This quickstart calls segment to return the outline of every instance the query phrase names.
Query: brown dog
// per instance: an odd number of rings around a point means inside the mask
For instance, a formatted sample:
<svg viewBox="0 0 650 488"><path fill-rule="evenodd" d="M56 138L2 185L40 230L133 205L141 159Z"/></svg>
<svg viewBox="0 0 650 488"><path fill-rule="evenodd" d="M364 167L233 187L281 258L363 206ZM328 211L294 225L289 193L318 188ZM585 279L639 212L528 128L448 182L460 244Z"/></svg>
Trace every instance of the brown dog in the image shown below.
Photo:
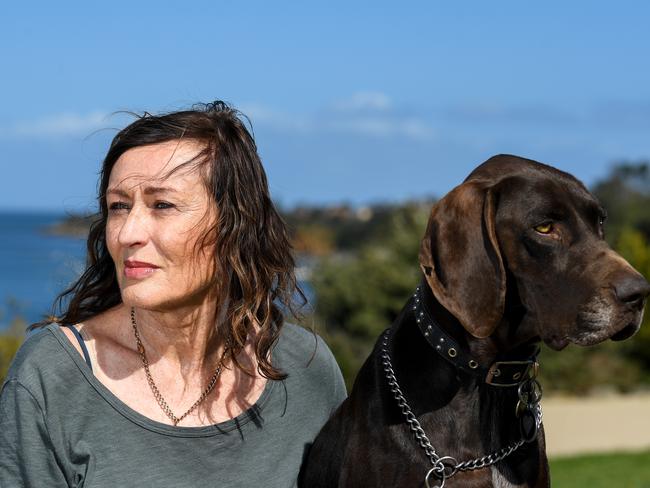
<svg viewBox="0 0 650 488"><path fill-rule="evenodd" d="M545 487L550 485L539 401L542 392L535 378L537 370L536 356L540 339L557 351L569 344L592 345L605 340L624 340L640 328L645 298L650 292L649 283L605 243L603 236L604 209L577 179L552 167L513 156L495 156L474 170L468 178L433 207L420 253L423 282L388 331L384 333L358 375L351 394L317 437L304 464L300 482L303 487L518 487Z"/></svg>

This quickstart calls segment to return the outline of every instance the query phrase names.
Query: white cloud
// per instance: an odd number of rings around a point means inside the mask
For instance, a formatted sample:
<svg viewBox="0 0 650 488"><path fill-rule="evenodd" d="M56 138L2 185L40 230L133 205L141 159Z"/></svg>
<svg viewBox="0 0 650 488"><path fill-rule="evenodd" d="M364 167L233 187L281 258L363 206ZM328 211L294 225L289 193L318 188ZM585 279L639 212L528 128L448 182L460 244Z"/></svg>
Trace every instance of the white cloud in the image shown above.
<svg viewBox="0 0 650 488"><path fill-rule="evenodd" d="M357 92L347 99L341 100L333 104L333 108L340 111L352 112L367 111L387 111L391 109L393 104L390 98L386 94L379 92Z"/></svg>
<svg viewBox="0 0 650 488"><path fill-rule="evenodd" d="M341 100L319 111L308 113L294 113L283 111L258 103L243 103L238 108L250 119L254 128L261 126L282 132L310 134L326 133L353 134L375 137L387 137L396 136L419 140L431 139L435 132L432 126L425 120L410 112L397 109L387 95L379 92L359 92L344 100ZM98 129L121 127L131 120L122 121L121 116L98 110L86 113L67 112L26 121L20 121L0 126L0 139L24 139L59 138L90 135Z"/></svg>
<svg viewBox="0 0 650 488"><path fill-rule="evenodd" d="M29 121L18 121L0 128L0 138L35 138L50 137L83 136L88 135L93 131L102 128L107 127L109 120L109 114L102 111L94 111L86 114L82 114L70 112L66 112Z"/></svg>
<svg viewBox="0 0 650 488"><path fill-rule="evenodd" d="M260 125L285 132L320 133L344 133L378 137L400 136L420 140L431 139L435 134L434 128L426 121L412 114L396 110L386 94L372 92L360 92L345 100L337 102L323 110L310 114L299 114L283 112L256 103L242 104L240 110L251 119L253 126Z"/></svg>
<svg viewBox="0 0 650 488"><path fill-rule="evenodd" d="M432 138L435 133L434 128L423 121L415 118L408 118L404 119L396 117L355 117L348 119L340 119L329 122L325 127L337 132L346 132L379 137L400 136L405 136L412 139L425 140Z"/></svg>
<svg viewBox="0 0 650 488"><path fill-rule="evenodd" d="M249 118L254 128L259 124L267 125L283 131L288 131L311 132L314 128L314 122L307 117L301 115L284 112L276 110L258 103L244 103L237 108Z"/></svg>

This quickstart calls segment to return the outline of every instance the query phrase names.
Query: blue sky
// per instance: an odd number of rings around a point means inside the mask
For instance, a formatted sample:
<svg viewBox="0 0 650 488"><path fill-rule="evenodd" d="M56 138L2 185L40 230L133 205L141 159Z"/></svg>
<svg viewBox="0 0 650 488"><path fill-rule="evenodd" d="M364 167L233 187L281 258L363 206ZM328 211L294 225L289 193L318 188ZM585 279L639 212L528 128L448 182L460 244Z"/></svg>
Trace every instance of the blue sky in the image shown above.
<svg viewBox="0 0 650 488"><path fill-rule="evenodd" d="M195 1L183 6L178 2L10 2L0 15L0 169L0 209L26 209L76 212L93 209L97 171L111 138L129 119L113 113L122 110L158 112L183 108L197 101L227 100L250 116L275 199L284 206L348 202L356 205L445 194L478 164L496 153L513 153L552 164L575 174L589 184L606 175L614 161L650 158L650 37L647 26L650 4L643 2L556 1L428 2L273 2Z"/></svg>

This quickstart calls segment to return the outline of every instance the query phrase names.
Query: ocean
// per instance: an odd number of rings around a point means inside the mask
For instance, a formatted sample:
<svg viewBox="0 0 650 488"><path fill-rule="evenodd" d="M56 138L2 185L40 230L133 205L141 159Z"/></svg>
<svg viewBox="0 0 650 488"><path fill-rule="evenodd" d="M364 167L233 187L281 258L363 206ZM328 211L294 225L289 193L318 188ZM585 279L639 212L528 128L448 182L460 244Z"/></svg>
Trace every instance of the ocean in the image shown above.
<svg viewBox="0 0 650 488"><path fill-rule="evenodd" d="M73 282L76 277L82 272L85 260L85 239L81 238L50 235L45 231L49 226L63 220L66 216L61 214L5 212L0 211L0 329L7 327L15 317L20 317L30 323L40 320L51 312L51 307L57 295Z"/></svg>

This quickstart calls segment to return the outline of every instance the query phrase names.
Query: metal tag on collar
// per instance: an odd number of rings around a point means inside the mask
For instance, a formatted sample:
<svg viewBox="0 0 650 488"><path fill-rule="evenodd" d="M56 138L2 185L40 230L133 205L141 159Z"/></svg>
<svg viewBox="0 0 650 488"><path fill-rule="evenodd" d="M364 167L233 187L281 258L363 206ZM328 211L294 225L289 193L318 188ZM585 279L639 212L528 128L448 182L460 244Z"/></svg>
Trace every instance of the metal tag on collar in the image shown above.
<svg viewBox="0 0 650 488"><path fill-rule="evenodd" d="M508 387L516 386L529 377L533 378L537 376L539 365L535 360L527 360L525 361L497 361L491 365L486 376L485 383L493 386Z"/></svg>

